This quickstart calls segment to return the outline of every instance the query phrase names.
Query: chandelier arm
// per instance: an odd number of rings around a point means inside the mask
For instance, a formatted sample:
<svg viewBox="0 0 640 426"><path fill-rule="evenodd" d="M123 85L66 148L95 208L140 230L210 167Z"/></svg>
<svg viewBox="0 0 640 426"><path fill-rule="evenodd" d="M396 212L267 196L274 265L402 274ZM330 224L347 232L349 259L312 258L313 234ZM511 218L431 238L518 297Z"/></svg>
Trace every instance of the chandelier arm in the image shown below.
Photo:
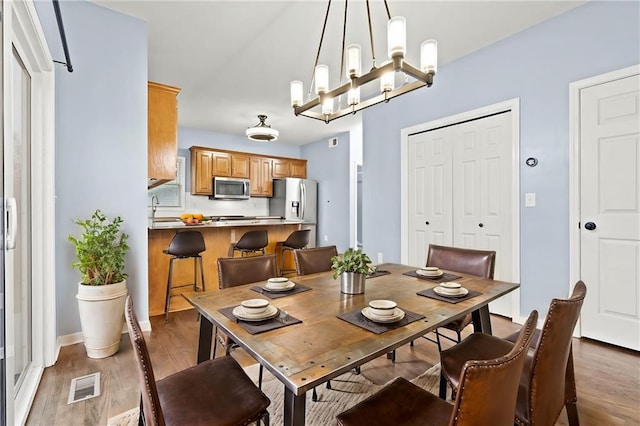
<svg viewBox="0 0 640 426"><path fill-rule="evenodd" d="M345 0L345 4L343 24L342 44L341 55L339 75L338 81L341 82L343 81L344 62L345 54L346 27L347 21L348 4L348 0Z"/></svg>
<svg viewBox="0 0 640 426"><path fill-rule="evenodd" d="M388 20L392 19L391 18L390 10L388 4L387 0L384 0L384 3L387 15Z"/></svg>
<svg viewBox="0 0 640 426"><path fill-rule="evenodd" d="M320 39L316 57L312 72L311 83L309 93L310 93L313 83L315 76L315 69L318 64L320 54L326 28L332 0L328 0L326 12Z"/></svg>
<svg viewBox="0 0 640 426"><path fill-rule="evenodd" d="M373 68L375 68L376 60L375 55L374 42L372 28L371 16L370 9L370 5L369 0L366 0L367 15L369 31L370 45L371 49L372 59ZM386 0L385 0L385 4L386 4Z"/></svg>

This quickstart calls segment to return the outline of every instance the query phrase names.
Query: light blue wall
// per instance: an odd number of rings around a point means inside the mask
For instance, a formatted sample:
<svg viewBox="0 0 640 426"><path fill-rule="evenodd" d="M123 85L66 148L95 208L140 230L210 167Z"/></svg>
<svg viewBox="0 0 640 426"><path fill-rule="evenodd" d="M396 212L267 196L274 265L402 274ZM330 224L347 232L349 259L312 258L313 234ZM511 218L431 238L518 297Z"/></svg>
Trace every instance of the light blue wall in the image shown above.
<svg viewBox="0 0 640 426"><path fill-rule="evenodd" d="M349 230L349 180L350 134L347 132L336 135L338 142L338 147L328 148L328 138L302 146L302 157L308 160L307 174L309 179L318 180L318 211L317 246L336 245L340 253L350 247Z"/></svg>
<svg viewBox="0 0 640 426"><path fill-rule="evenodd" d="M147 29L144 22L83 1L60 2L74 72L69 74L62 65L56 65L55 87L56 93L56 144L55 163L56 219L55 244L57 336L81 332L76 297L80 273L69 266L75 259L74 249L66 239L69 234L79 235L79 227L73 223L76 218L88 218L97 207L110 217L121 216L124 220L123 231L129 234L130 251L127 257L128 289L134 298L138 315L142 319L148 318L147 227L146 190L147 174ZM64 61L64 56L51 2L37 2L36 6L53 58Z"/></svg>
<svg viewBox="0 0 640 426"><path fill-rule="evenodd" d="M209 147L219 149L253 153L257 154L296 158L300 158L300 147L295 145L289 145L276 142L260 142L252 141L244 137L192 128L184 127L180 127L178 133L178 155L186 158L185 170L190 170L190 153L189 148L192 146L198 146ZM189 192L191 183L189 178L185 189Z"/></svg>
<svg viewBox="0 0 640 426"><path fill-rule="evenodd" d="M527 314L532 308L546 313L551 297L567 297L569 284L569 83L640 63L640 2L606 2L589 3L440 68L433 87L417 91L363 112L364 149L363 218L365 250L371 253L383 252L386 261L400 261L400 131L404 128L514 98L520 97L521 127L520 165L530 156L538 157L540 163L536 168L520 167L521 193L521 312ZM525 208L522 197L525 192L537 192L537 208ZM441 40L441 50L447 45Z"/></svg>

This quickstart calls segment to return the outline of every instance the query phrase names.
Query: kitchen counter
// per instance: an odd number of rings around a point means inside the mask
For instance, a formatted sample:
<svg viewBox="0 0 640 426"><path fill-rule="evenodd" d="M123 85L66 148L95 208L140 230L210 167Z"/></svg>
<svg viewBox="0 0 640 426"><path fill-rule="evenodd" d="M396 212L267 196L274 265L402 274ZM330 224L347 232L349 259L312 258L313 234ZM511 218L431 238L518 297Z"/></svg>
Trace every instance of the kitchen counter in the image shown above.
<svg viewBox="0 0 640 426"><path fill-rule="evenodd" d="M149 306L149 316L162 315L164 311L170 256L163 253L176 232L189 229L200 231L205 241L206 250L201 254L207 291L218 290L217 258L227 257L230 244L239 240L243 234L249 230L267 230L269 244L265 250L268 255L276 253L278 268L280 264L280 253L276 247L295 231L301 229L301 221L285 221L279 218L261 216L255 217L235 217L229 220L215 220L206 224L186 225L176 218L158 218L148 229ZM175 286L193 282L194 264L193 258L175 260L174 264L173 283L174 289L172 294L177 295L171 298L170 311L192 309L191 305L178 294L194 290L192 286L177 288ZM287 252L285 262L285 269L295 269L291 253ZM198 281L198 287L202 289L202 284Z"/></svg>

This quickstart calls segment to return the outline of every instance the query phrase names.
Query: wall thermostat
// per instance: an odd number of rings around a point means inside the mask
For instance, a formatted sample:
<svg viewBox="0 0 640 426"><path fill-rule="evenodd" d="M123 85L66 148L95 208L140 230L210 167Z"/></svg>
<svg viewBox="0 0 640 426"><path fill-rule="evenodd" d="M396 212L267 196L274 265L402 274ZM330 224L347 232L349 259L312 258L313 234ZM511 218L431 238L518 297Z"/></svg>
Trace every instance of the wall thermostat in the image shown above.
<svg viewBox="0 0 640 426"><path fill-rule="evenodd" d="M535 167L538 163L538 161L537 159L533 157L530 157L526 159L526 164L531 167Z"/></svg>

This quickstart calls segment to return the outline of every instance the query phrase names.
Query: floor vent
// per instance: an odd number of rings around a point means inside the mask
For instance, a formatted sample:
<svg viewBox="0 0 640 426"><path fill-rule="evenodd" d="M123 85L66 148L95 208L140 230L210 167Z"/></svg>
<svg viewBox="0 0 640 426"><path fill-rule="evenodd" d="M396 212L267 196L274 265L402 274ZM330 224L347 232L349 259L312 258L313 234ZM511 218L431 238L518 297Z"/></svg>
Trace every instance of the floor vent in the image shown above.
<svg viewBox="0 0 640 426"><path fill-rule="evenodd" d="M70 404L96 397L100 395L100 372L72 379L71 382L68 400L68 404Z"/></svg>

